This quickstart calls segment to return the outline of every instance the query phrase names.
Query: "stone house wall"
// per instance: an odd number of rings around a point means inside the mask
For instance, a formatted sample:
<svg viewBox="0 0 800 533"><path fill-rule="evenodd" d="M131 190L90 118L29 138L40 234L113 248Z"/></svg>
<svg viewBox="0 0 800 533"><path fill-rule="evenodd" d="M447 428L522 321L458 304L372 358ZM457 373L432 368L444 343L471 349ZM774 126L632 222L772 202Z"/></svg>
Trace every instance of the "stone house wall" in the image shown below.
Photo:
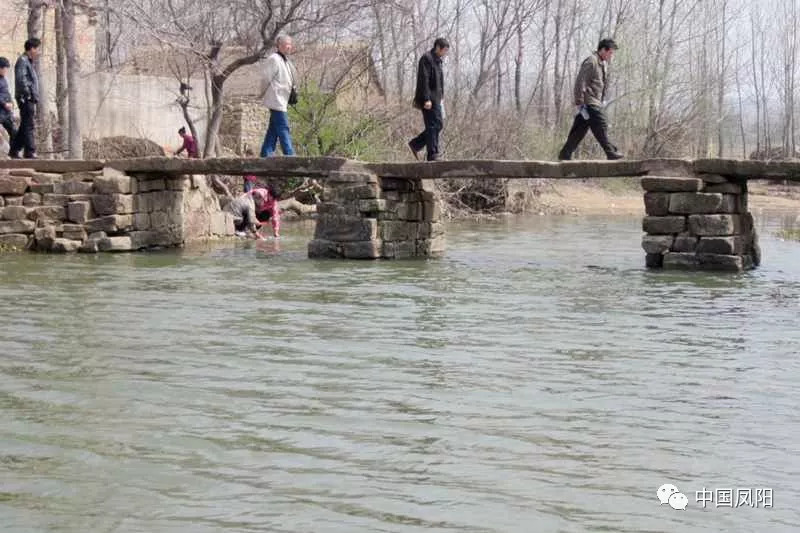
<svg viewBox="0 0 800 533"><path fill-rule="evenodd" d="M220 139L222 146L240 155L245 155L250 149L255 157L259 155L261 147L269 120L269 110L259 103L244 101L235 101L224 106L223 119L220 128Z"/></svg>

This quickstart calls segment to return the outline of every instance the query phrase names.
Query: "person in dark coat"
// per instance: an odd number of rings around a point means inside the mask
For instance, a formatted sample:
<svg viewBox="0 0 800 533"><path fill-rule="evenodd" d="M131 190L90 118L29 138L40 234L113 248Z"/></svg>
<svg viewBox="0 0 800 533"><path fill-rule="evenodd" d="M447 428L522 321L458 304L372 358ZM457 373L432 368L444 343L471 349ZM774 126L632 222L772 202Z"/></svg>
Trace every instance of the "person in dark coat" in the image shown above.
<svg viewBox="0 0 800 533"><path fill-rule="evenodd" d="M9 138L9 148L13 145L17 133L14 121L13 112L13 101L7 81L7 76L10 65L8 59L4 57L0 57L0 125L7 130Z"/></svg>
<svg viewBox="0 0 800 533"><path fill-rule="evenodd" d="M432 50L423 54L418 63L417 83L414 100L414 105L422 111L425 130L408 143L410 149L415 158L419 159L419 153L423 148L427 148L427 161L433 161L440 160L439 135L443 127L444 111L444 81L442 63L450 48L449 42L443 38L436 38Z"/></svg>
<svg viewBox="0 0 800 533"><path fill-rule="evenodd" d="M39 101L39 81L34 65L40 53L41 40L37 38L30 38L24 44L25 51L18 59L15 65L15 98L20 111L20 128L11 146L10 154L11 158L18 158L20 150L24 150L24 158L36 159L35 132L35 122L36 106Z"/></svg>

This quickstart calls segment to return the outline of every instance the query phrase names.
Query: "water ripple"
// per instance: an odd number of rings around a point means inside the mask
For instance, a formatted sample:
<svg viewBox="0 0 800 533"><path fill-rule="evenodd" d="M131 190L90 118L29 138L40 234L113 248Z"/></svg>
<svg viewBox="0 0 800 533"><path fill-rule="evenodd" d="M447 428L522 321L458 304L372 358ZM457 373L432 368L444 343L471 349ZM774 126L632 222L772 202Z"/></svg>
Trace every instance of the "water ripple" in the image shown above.
<svg viewBox="0 0 800 533"><path fill-rule="evenodd" d="M152 254L57 257L42 255L0 256L0 511L4 531L213 532L379 531L383 532L784 531L798 530L798 423L800 245L770 238L770 220L759 221L766 264L759 271L738 275L649 272L643 269L638 219L557 217L455 225L448 232L448 255L440 261L353 262L305 260L308 228L289 229L280 251L243 243ZM693 495L704 488L773 488L775 509L699 509ZM654 491L664 482L676 483L690 498L686 513L659 506Z"/></svg>

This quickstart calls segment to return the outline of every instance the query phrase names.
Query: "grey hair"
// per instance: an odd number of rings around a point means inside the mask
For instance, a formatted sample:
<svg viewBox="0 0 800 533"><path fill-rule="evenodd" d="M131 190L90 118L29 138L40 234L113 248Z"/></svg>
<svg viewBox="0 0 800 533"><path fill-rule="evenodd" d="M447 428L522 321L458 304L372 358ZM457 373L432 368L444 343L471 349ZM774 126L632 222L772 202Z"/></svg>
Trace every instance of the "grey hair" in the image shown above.
<svg viewBox="0 0 800 533"><path fill-rule="evenodd" d="M282 33L276 37L276 46L279 46L287 40L292 38L289 35Z"/></svg>

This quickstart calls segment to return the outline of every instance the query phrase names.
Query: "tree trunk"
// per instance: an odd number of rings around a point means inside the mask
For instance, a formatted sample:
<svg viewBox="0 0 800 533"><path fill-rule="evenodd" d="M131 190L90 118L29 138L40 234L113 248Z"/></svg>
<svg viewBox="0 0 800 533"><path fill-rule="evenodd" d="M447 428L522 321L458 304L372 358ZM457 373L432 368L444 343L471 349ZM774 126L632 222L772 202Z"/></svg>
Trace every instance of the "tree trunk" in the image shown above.
<svg viewBox="0 0 800 533"><path fill-rule="evenodd" d="M78 110L79 78L80 66L77 52L75 28L75 7L74 0L63 0L63 15L62 19L63 29L63 36L67 61L67 90L69 106L68 114L69 128L68 138L69 154L70 159L82 159L82 135Z"/></svg>
<svg viewBox="0 0 800 533"><path fill-rule="evenodd" d="M308 216L316 212L317 206L313 204L304 204L293 198L289 198L278 202L279 208L283 211L294 211L299 216Z"/></svg>
<svg viewBox="0 0 800 533"><path fill-rule="evenodd" d="M383 99L384 105L388 105L389 101L388 73L389 59L388 50L386 44L386 32L382 19L383 15L380 4L372 4L373 15L376 26L376 36L378 43L378 49L380 60L380 82L383 88Z"/></svg>
<svg viewBox="0 0 800 533"><path fill-rule="evenodd" d="M518 115L521 115L522 110L521 93L522 71L522 66L524 54L523 25L520 14L518 9L517 14L517 25L516 29L517 37L517 53L515 57L514 88L514 99L516 110Z"/></svg>
<svg viewBox="0 0 800 533"><path fill-rule="evenodd" d="M563 0L558 0L554 20L555 57L553 79L553 99L554 123L557 127L560 125L562 113L563 95L564 76L561 63L562 59L561 54L561 50L563 15Z"/></svg>
<svg viewBox="0 0 800 533"><path fill-rule="evenodd" d="M541 53L540 60L540 73L537 79L537 84L534 88L534 92L538 90L538 97L536 101L539 119L546 128L549 124L550 110L547 79L546 81L546 75L548 68L550 53L550 48L547 36L551 2L546 1L542 21L540 49Z"/></svg>
<svg viewBox="0 0 800 533"><path fill-rule="evenodd" d="M57 111L58 131L57 140L55 149L62 157L67 150L66 139L66 134L68 130L68 111L67 92L66 59L63 30L63 8L57 4L55 12L55 28L56 77L56 95L55 102Z"/></svg>
<svg viewBox="0 0 800 533"><path fill-rule="evenodd" d="M786 34L784 40L784 109L783 132L783 143L784 157L793 158L795 153L795 143L794 96L796 83L797 43L798 33L797 8L795 0L784 2L784 19L786 26Z"/></svg>
<svg viewBox="0 0 800 533"><path fill-rule="evenodd" d="M761 99L757 65L758 57L757 59L756 23L754 13L751 13L751 18L750 22L751 28L751 63L753 86L756 108L756 152L760 152L762 148L761 125Z"/></svg>
<svg viewBox="0 0 800 533"><path fill-rule="evenodd" d="M191 135L199 145L199 139L195 125L188 111L191 100L189 84L190 79L186 79L186 81L181 83L180 96L177 101L181 108L184 119L189 128Z"/></svg>
<svg viewBox="0 0 800 533"><path fill-rule="evenodd" d="M97 42L95 60L98 67L104 67L113 68L112 49L111 16L110 0L102 0L102 14L99 18L99 30L97 33L98 38Z"/></svg>
<svg viewBox="0 0 800 533"><path fill-rule="evenodd" d="M213 155L219 155L217 152L217 141L218 133L223 117L223 85L226 78L221 75L213 75L211 86L211 110L209 123L207 128L203 154L204 159Z"/></svg>
<svg viewBox="0 0 800 533"><path fill-rule="evenodd" d="M39 81L40 98L37 105L36 126L40 155L45 153L50 154L52 150L52 138L50 133L49 106L49 100L46 88L46 80L42 73L41 59L37 59L34 65ZM29 38L39 38L42 42L40 49L43 54L47 44L44 38L44 24L46 20L46 5L40 0L28 0L28 8L27 33Z"/></svg>
<svg viewBox="0 0 800 533"><path fill-rule="evenodd" d="M738 102L739 116L738 118L739 130L742 146L742 158L747 159L747 143L744 122L744 111L741 82L739 75L740 66L739 53L737 50L736 54L737 60L734 68Z"/></svg>
<svg viewBox="0 0 800 533"><path fill-rule="evenodd" d="M254 64L261 58L268 48L268 43L274 42L274 36L269 36L263 40L262 48L249 55L241 57L231 62L223 69L219 69L219 56L222 45L218 43L212 43L212 48L207 57L213 66L210 85L211 99L209 118L203 152L203 157L208 157L212 154L220 155L222 147L218 134L222 122L224 110L224 84L231 75L242 67ZM278 32L283 28L276 28L274 32Z"/></svg>
<svg viewBox="0 0 800 533"><path fill-rule="evenodd" d="M726 76L727 72L726 65L727 60L726 55L727 23L726 25L727 9L727 0L723 0L721 8L721 29L719 33L720 45L721 50L719 56L720 69L719 70L719 79L717 99L717 119L718 125L717 132L718 138L717 157L723 158L724 148L724 120L725 114L724 101L726 86Z"/></svg>

